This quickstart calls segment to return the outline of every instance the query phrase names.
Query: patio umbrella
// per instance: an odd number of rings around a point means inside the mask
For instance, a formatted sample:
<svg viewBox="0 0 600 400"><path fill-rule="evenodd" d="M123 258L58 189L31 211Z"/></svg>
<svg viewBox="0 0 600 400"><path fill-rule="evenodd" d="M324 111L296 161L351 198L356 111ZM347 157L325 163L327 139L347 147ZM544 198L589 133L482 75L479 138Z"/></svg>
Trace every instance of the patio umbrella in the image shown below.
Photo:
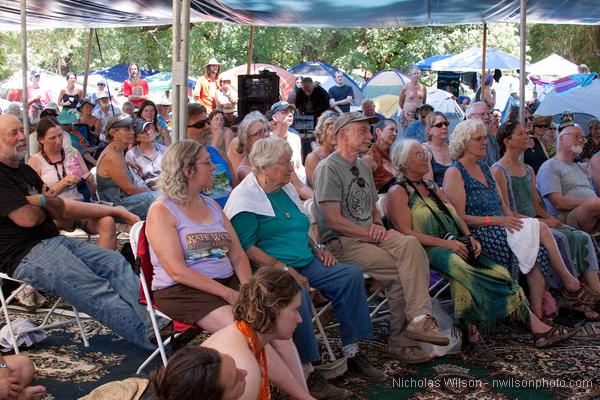
<svg viewBox="0 0 600 400"><path fill-rule="evenodd" d="M482 49L474 47L448 58L433 62L430 68L435 71L444 71L467 72L473 71L477 72L481 72L482 66ZM519 57L508 54L493 48L487 48L486 53L486 70L492 70L496 69L505 70L512 70L520 68L520 62Z"/></svg>

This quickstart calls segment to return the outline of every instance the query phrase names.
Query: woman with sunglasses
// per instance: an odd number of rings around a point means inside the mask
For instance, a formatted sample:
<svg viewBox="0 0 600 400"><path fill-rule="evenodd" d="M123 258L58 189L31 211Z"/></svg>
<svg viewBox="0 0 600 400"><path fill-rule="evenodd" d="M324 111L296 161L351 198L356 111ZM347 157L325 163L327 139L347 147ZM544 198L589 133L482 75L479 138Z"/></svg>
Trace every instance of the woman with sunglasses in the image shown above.
<svg viewBox="0 0 600 400"><path fill-rule="evenodd" d="M196 103L188 104L188 119L187 130L188 138L195 140L205 145L211 160L215 167L212 173L213 177L212 186L206 189L203 193L217 202L223 208L233 188L237 185L238 181L234 170L229 159L223 151L211 146L213 138L213 134L210 127L211 121L204 106Z"/></svg>
<svg viewBox="0 0 600 400"><path fill-rule="evenodd" d="M425 121L426 127L426 137L427 141L424 144L425 149L430 153L430 169L426 176L426 179L433 180L438 186L442 187L445 172L449 168L452 161L448 144L448 128L449 122L443 113L436 111L428 116Z"/></svg>
<svg viewBox="0 0 600 400"><path fill-rule="evenodd" d="M376 189L379 190L394 178L396 170L390 160L389 154L390 150L396 139L397 135L397 127L395 122L391 119L382 119L374 126L375 136L375 140L368 152L362 159L373 171L373 176L375 181Z"/></svg>

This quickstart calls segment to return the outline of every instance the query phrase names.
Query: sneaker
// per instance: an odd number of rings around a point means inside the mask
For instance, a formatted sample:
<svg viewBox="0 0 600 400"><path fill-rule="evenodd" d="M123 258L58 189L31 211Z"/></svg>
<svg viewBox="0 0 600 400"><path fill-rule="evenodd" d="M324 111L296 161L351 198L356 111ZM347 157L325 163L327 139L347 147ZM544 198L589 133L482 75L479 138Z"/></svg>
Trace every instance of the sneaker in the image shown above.
<svg viewBox="0 0 600 400"><path fill-rule="evenodd" d="M466 343L463 343L463 351L466 356L476 361L485 362L493 362L497 360L494 347L488 342L481 338L476 342L472 342L466 341Z"/></svg>
<svg viewBox="0 0 600 400"><path fill-rule="evenodd" d="M365 356L358 352L355 356L347 359L347 373L352 376L357 377L371 383L378 383L384 381L386 377L386 375L374 367L368 360Z"/></svg>
<svg viewBox="0 0 600 400"><path fill-rule="evenodd" d="M424 363L432 360L432 357L419 346L403 346L401 347L390 347L388 351L390 356L403 362L409 364L415 364Z"/></svg>
<svg viewBox="0 0 600 400"><path fill-rule="evenodd" d="M426 342L441 346L445 346L449 344L449 339L445 334L440 331L436 321L432 316L429 315L417 322L411 321L405 330L405 336L410 339L420 341Z"/></svg>
<svg viewBox="0 0 600 400"><path fill-rule="evenodd" d="M342 388L339 388L329 383L319 372L315 370L315 371L310 374L307 380L307 386L311 395L318 400L342 400L348 397L349 393L348 391Z"/></svg>

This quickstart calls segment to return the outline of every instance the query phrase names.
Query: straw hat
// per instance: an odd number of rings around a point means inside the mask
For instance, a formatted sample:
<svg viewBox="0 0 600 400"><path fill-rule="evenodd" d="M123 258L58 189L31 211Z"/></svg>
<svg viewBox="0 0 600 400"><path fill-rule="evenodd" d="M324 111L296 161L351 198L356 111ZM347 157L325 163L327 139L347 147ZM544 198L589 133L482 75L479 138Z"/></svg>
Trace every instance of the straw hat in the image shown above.
<svg viewBox="0 0 600 400"><path fill-rule="evenodd" d="M222 64L220 63L216 60L217 59L213 57L212 58L211 57L207 63L206 65L205 63L205 67L209 65L215 65L219 66Z"/></svg>

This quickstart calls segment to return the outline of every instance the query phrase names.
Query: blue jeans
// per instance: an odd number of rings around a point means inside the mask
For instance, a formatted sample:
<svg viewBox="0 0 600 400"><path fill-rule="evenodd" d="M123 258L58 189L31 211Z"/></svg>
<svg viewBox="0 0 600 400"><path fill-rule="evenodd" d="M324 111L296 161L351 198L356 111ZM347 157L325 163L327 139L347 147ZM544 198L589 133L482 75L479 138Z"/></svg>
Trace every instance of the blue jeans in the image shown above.
<svg viewBox="0 0 600 400"><path fill-rule="evenodd" d="M54 292L80 311L86 313L132 343L148 349L154 349L146 334L151 330L151 321L145 308L139 304L140 283L130 266L120 254L83 241L61 236L57 236L42 241L32 248L16 268L14 277L27 282L38 290Z"/></svg>
<svg viewBox="0 0 600 400"><path fill-rule="evenodd" d="M308 279L312 288L319 289L332 303L334 313L340 324L340 332L343 345L349 345L373 338L373 334L366 297L363 273L356 267L348 264L338 263L331 267L326 267L316 256L311 263L303 267L294 269ZM295 330L293 338L303 363L319 360L320 356L312 325L311 297L305 288L301 288L302 301L300 312L303 321Z"/></svg>

